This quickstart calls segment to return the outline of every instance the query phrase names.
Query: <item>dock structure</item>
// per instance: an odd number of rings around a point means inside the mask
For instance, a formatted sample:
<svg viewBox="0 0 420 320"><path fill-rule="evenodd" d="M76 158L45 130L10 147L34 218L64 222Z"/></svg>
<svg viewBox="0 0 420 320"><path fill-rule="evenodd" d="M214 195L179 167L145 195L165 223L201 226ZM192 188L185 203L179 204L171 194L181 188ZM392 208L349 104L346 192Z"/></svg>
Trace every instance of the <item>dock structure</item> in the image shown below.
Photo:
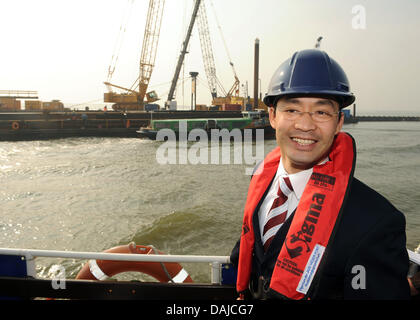
<svg viewBox="0 0 420 320"><path fill-rule="evenodd" d="M387 122L394 121L420 121L420 117L418 116L356 116L357 121L369 121L373 122L378 121L389 121Z"/></svg>

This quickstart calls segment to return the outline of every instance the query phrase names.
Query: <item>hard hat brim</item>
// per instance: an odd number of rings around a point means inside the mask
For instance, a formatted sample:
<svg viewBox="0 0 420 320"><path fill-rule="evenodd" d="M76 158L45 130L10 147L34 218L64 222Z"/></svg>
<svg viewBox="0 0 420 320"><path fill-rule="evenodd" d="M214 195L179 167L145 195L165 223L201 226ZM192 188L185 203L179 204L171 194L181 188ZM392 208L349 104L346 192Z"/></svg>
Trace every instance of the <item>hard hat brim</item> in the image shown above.
<svg viewBox="0 0 420 320"><path fill-rule="evenodd" d="M339 105L340 109L342 109L354 103L356 97L352 93L348 93L348 94L331 90L320 90L316 92L312 90L306 91L305 90L297 91L293 90L288 92L283 92L279 94L270 95L266 95L262 101L269 107L274 107L278 100L284 97L315 97L331 99L337 101Z"/></svg>

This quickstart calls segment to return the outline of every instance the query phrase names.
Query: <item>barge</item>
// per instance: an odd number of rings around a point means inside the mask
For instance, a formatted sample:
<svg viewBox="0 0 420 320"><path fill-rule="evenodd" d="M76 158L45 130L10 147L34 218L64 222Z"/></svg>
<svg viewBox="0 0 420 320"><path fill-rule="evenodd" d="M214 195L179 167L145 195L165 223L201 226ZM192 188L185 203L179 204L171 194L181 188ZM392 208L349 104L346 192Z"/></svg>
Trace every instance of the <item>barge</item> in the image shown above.
<svg viewBox="0 0 420 320"><path fill-rule="evenodd" d="M232 118L243 117L240 111L134 111L127 112L109 111L78 111L56 112L23 112L0 112L0 141L21 140L31 140L61 138L70 137L85 137L89 136L104 137L137 137L137 131L141 127L148 126L153 119L180 119L203 118Z"/></svg>
<svg viewBox="0 0 420 320"><path fill-rule="evenodd" d="M268 115L264 110L245 112L233 110L229 111L130 111L126 112L112 111L87 111L40 112L0 112L0 141L29 140L50 139L72 137L138 137L139 128L150 127L150 123L155 120L192 119L204 119L211 120L239 118L250 118L254 128L264 128L266 137L274 132L269 124Z"/></svg>
<svg viewBox="0 0 420 320"><path fill-rule="evenodd" d="M191 119L203 119L209 120L240 118L252 118L252 124L247 128L258 129L264 129L264 139L270 139L275 137L275 133L269 123L267 110L248 111L232 110L228 111L208 110L199 111L182 110L172 111L167 110L151 111L91 111L87 110L67 111L0 111L0 141L31 140L48 139L72 137L128 137L133 138L138 137L140 131L146 128L150 131L152 121L156 120ZM420 117L380 117L354 116L344 109L344 124L356 123L360 121L420 121Z"/></svg>
<svg viewBox="0 0 420 320"><path fill-rule="evenodd" d="M156 140L159 131L167 129L166 133L173 133L177 140L182 132L188 134L192 132L191 131L199 129L207 134L209 134L213 129L220 130L226 129L230 132L235 129L243 130L251 125L252 119L246 118L222 118L218 119L214 118L200 119L183 119L161 120L151 120L149 127L143 127L138 131L139 137L146 137L153 140ZM165 131L162 131L163 134Z"/></svg>
<svg viewBox="0 0 420 320"><path fill-rule="evenodd" d="M201 129L201 133L205 133L210 137L212 130L216 130L218 134L216 136L223 138L224 133L229 132L230 138L235 138L230 134L234 134L234 130L241 132L241 139L246 137L242 133L246 130L250 131L252 139L256 139L257 135L257 130L261 130L265 135L258 135L265 139L271 139L275 138L275 131L271 126L269 122L267 113L260 111L243 111L240 118L209 118L187 119L157 120L150 120L150 126L142 127L137 132L140 137L145 137L154 140L163 140L157 137L159 130L167 130L162 132L163 139L172 137L176 139L180 139L180 133L184 133L186 138L193 129ZM200 131L196 131L198 136L200 135Z"/></svg>

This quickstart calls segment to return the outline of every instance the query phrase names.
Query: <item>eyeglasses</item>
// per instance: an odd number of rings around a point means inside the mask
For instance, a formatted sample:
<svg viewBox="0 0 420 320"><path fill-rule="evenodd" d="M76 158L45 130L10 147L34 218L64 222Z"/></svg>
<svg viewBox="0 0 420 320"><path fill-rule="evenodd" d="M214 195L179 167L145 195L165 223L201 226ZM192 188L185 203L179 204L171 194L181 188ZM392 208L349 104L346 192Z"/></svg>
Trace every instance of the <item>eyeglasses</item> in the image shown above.
<svg viewBox="0 0 420 320"><path fill-rule="evenodd" d="M319 111L307 112L300 111L293 109L287 109L285 110L278 110L284 115L285 119L293 121L294 120L296 120L304 114L307 113L311 116L312 120L316 122L327 122L332 120L339 112L330 112L318 110Z"/></svg>

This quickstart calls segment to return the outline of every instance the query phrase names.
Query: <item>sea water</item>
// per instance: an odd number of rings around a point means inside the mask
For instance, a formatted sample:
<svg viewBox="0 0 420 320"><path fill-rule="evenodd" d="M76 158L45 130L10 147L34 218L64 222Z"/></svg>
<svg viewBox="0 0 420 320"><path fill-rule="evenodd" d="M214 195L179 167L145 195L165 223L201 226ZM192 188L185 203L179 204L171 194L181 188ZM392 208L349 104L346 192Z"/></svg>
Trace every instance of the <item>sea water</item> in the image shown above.
<svg viewBox="0 0 420 320"><path fill-rule="evenodd" d="M168 254L229 255L233 246L240 236L243 212L250 176L246 174L249 164L225 163L187 164L161 164L155 156L163 142L134 138L69 138L51 140L12 142L0 142L0 247L38 249L85 251L99 252L118 245L127 244L132 241L144 245L152 244L161 251ZM420 242L420 122L360 122L355 124L344 125L343 129L355 138L357 146L357 162L355 176L379 192L392 202L406 216L407 248L414 249ZM74 277L86 261L39 258L37 262L37 273L39 277L49 276L53 265L63 265L68 278ZM209 281L209 266L185 264L194 281ZM275 140L265 140L264 145L264 155L275 147Z"/></svg>

